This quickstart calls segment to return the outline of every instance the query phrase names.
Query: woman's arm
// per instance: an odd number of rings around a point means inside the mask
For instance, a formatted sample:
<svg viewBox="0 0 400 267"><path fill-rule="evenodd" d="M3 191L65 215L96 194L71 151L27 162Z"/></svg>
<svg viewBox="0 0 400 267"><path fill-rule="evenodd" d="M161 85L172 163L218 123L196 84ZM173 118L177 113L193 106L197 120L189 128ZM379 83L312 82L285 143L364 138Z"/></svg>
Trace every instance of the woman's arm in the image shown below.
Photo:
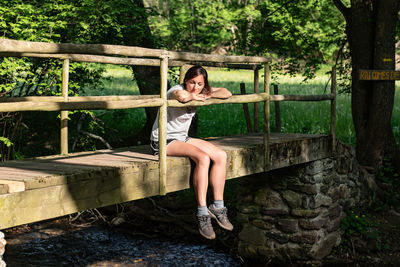
<svg viewBox="0 0 400 267"><path fill-rule="evenodd" d="M232 96L232 94L228 89L224 88L217 88L211 87L210 94L209 92L209 97L213 98L217 98L226 99Z"/></svg>
<svg viewBox="0 0 400 267"><path fill-rule="evenodd" d="M202 94L197 95L189 92L185 90L176 90L170 93L169 98L171 100L177 100L180 102L184 103L188 102L192 100L204 101L208 98L206 95Z"/></svg>

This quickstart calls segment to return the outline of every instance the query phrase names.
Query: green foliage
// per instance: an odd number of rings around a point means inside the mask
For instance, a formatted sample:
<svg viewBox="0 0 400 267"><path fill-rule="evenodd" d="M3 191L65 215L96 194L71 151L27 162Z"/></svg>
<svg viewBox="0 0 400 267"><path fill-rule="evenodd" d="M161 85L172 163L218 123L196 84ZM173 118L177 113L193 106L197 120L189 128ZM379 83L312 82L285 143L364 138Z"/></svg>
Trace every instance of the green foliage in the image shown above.
<svg viewBox="0 0 400 267"><path fill-rule="evenodd" d="M144 30L146 20L136 18L145 18L148 14L148 10L129 0L108 0L99 2L88 0L62 0L58 1L48 0L32 0L28 1L16 0L4 0L0 8L0 34L6 38L30 41L86 43L100 43L123 44L129 38L129 44L133 44L145 38L149 39ZM26 58L0 58L0 97L43 96L54 96L61 95L61 72L62 62L54 59ZM105 65L72 62L70 66L69 75L69 95L74 96L82 94L89 88L100 88L102 74L105 69ZM35 113L37 117L32 121L20 123L6 123L0 119L0 124L9 135L3 136L15 142L25 142L26 146L42 143L38 140L29 143L30 135L34 140L44 128L39 121L46 119L49 114ZM104 133L94 121L94 116L87 116L86 120L90 118L93 122L83 123L81 131L91 132L96 135ZM82 141L76 146L83 150L96 148L95 141ZM56 133L48 133L49 138L56 137L60 122L51 120L47 123L53 122L55 126L45 127ZM29 153L24 146L16 145L12 151L14 156ZM73 139L79 138L79 131L72 131ZM53 151L59 150L48 144L44 146ZM4 144L0 143L0 151L6 151ZM6 120L18 119L18 116L9 116ZM20 127L22 125L29 125L29 131ZM36 153L42 150L34 148ZM24 120L30 117L25 115ZM88 144L86 149L83 144Z"/></svg>
<svg viewBox="0 0 400 267"><path fill-rule="evenodd" d="M376 178L376 181L379 187L383 189L383 196L375 196L374 203L373 201L372 208L376 211L380 211L389 209L393 207L398 207L400 204L400 176L399 172L397 172L392 164L388 159L384 159L382 167Z"/></svg>
<svg viewBox="0 0 400 267"><path fill-rule="evenodd" d="M373 221L369 214L365 214L359 215L352 210L347 216L342 219L341 224L341 228L344 232L344 238L343 242L348 246L350 246L354 249L354 240L357 238L364 239L369 243L372 241L376 249L381 250L387 247L387 246L382 239L381 233L378 228L380 226L375 222Z"/></svg>

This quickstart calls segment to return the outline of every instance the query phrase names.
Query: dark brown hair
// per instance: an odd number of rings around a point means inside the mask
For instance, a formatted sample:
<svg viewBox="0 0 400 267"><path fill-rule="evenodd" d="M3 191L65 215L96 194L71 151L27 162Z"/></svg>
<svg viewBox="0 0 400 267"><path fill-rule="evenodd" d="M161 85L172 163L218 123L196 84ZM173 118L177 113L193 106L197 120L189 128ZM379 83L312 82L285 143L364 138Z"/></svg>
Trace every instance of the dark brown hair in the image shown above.
<svg viewBox="0 0 400 267"><path fill-rule="evenodd" d="M209 84L208 80L208 76L207 72L203 67L196 65L187 70L186 74L185 75L183 83L184 83L184 87L186 90L186 81L187 81L201 75L204 77L204 87L202 93L208 93L211 91L211 87Z"/></svg>

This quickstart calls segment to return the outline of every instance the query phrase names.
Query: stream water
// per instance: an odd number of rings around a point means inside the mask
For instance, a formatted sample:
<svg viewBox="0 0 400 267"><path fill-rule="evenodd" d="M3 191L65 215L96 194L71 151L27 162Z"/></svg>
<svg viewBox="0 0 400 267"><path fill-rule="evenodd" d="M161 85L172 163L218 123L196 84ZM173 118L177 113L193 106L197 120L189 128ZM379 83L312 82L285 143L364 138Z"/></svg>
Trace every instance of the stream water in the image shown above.
<svg viewBox="0 0 400 267"><path fill-rule="evenodd" d="M4 259L8 267L18 266L241 266L230 255L215 251L206 244L193 244L181 242L160 241L156 239L138 238L131 235L113 231L96 226L83 227L74 229L66 229L64 225L56 221L35 224L11 229L5 231L7 243Z"/></svg>

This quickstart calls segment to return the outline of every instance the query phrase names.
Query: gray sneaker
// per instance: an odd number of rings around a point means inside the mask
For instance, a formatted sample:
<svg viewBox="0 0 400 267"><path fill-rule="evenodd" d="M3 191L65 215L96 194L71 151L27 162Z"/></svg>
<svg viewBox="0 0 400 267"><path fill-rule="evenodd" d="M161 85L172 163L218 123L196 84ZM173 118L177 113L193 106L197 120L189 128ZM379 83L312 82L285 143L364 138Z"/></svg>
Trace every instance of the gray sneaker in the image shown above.
<svg viewBox="0 0 400 267"><path fill-rule="evenodd" d="M215 239L216 236L211 223L211 216L207 215L200 216L196 214L197 222L199 227L199 231L202 236L208 239Z"/></svg>
<svg viewBox="0 0 400 267"><path fill-rule="evenodd" d="M233 230L233 226L230 222L227 215L227 209L226 207L217 209L211 204L208 208L209 213L212 218L216 220L220 227L221 227L224 229L231 231Z"/></svg>

